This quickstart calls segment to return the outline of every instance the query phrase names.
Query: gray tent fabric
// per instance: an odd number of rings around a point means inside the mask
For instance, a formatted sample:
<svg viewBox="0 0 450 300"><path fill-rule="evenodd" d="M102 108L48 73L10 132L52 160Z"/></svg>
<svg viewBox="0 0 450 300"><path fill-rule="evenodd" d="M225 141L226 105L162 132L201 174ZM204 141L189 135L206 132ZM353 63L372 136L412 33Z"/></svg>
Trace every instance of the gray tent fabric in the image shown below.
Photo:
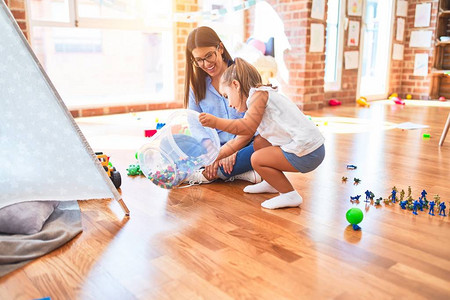
<svg viewBox="0 0 450 300"><path fill-rule="evenodd" d="M14 234L16 235L0 234L0 277L1 277L22 267L33 260L46 254L58 248L71 240L82 232L81 215L80 209L77 201L63 201L59 205L50 216L40 232L30 235Z"/></svg>

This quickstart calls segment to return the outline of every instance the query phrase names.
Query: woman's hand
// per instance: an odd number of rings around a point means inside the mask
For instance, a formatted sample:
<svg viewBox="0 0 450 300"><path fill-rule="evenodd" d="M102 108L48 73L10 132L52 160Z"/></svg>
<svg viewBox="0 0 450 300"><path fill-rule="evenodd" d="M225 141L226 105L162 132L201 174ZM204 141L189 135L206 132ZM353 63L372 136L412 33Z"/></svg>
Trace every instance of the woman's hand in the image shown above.
<svg viewBox="0 0 450 300"><path fill-rule="evenodd" d="M200 113L199 118L200 123L205 127L215 128L217 120L217 117L207 113Z"/></svg>
<svg viewBox="0 0 450 300"><path fill-rule="evenodd" d="M223 167L224 172L225 172L228 174L230 174L233 170L234 165L236 161L237 152L236 152L231 155L227 157L220 160L219 162L219 166Z"/></svg>

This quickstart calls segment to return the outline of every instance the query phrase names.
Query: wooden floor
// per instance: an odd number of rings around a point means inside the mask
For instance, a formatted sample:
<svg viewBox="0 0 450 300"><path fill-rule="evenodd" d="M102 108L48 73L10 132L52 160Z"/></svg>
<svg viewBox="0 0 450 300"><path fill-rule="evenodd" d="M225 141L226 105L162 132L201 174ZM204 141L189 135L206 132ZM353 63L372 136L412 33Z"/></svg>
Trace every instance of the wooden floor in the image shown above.
<svg viewBox="0 0 450 300"><path fill-rule="evenodd" d="M416 216L396 205L366 206L363 201L358 205L350 203L349 198L370 189L378 197L388 197L393 186L406 190L411 185L413 198L418 198L425 188L428 200L438 193L450 208L450 135L442 147L438 146L439 138L450 110L450 106L419 106L409 102L403 107L386 101L373 103L369 109L352 106L328 107L320 111L308 112L326 137L326 157L322 165L312 173L287 175L304 199L302 208L271 210L262 209L259 204L270 195L249 195L242 192L245 182L221 182L181 189L162 190L143 177L127 177L125 169L134 162L134 153L144 140L142 131L158 118L163 123L169 111L78 119L78 123L94 149L106 152L123 177L121 193L131 212L130 219L124 217L119 205L114 201L91 201L80 203L84 232L61 248L0 279L0 299L30 299L48 296L52 299L450 299L450 217L430 216L425 211ZM350 207L359 207L365 212L360 231L353 231L346 221L345 214ZM427 129L403 130L393 127L402 122L430 125ZM356 164L357 170L347 170L346 164ZM355 177L361 179L359 186L352 183ZM431 139L422 139L423 133L430 133ZM343 176L349 177L347 183L340 182Z"/></svg>

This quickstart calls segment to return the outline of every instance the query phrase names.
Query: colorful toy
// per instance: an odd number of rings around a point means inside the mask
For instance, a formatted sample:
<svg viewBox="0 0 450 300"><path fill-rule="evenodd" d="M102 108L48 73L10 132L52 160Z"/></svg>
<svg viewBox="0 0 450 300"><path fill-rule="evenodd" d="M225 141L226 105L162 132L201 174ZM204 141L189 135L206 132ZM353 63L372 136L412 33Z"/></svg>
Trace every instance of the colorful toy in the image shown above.
<svg viewBox="0 0 450 300"><path fill-rule="evenodd" d="M346 216L347 221L351 224L354 230L359 230L362 228L356 224L359 224L363 219L363 212L358 208L352 208L347 211Z"/></svg>
<svg viewBox="0 0 450 300"><path fill-rule="evenodd" d="M330 99L328 103L330 106L337 106L341 105L341 101L339 101L336 99Z"/></svg>
<svg viewBox="0 0 450 300"><path fill-rule="evenodd" d="M147 137L151 137L157 133L157 130L155 129L152 129L148 130L144 130L144 136Z"/></svg>
<svg viewBox="0 0 450 300"><path fill-rule="evenodd" d="M393 93L387 98L390 100L393 98L398 97L398 94L397 93Z"/></svg>
<svg viewBox="0 0 450 300"><path fill-rule="evenodd" d="M381 205L382 197L380 197L375 200L374 205L379 206L377 205Z"/></svg>
<svg viewBox="0 0 450 300"><path fill-rule="evenodd" d="M117 190L121 185L121 176L120 174L112 164L109 160L109 157L101 152L95 152L96 155L101 164L107 173L109 178L110 178Z"/></svg>
<svg viewBox="0 0 450 300"><path fill-rule="evenodd" d="M440 101L446 101L446 98L443 96L441 96L437 99Z"/></svg>
<svg viewBox="0 0 450 300"><path fill-rule="evenodd" d="M405 200L403 200L399 202L399 206L400 205L402 209L406 209L407 201Z"/></svg>
<svg viewBox="0 0 450 300"><path fill-rule="evenodd" d="M445 211L446 207L445 202L442 202L438 205L440 206L439 213L440 216L444 216L444 217L446 216Z"/></svg>
<svg viewBox="0 0 450 300"><path fill-rule="evenodd" d="M351 169L352 170L357 169L357 166L355 165L349 164L348 166L347 164L347 169Z"/></svg>
<svg viewBox="0 0 450 300"><path fill-rule="evenodd" d="M401 105L405 105L405 103L401 98L397 97L394 97L390 100L393 100L395 104Z"/></svg>
<svg viewBox="0 0 450 300"><path fill-rule="evenodd" d="M406 97L406 99L411 100L412 99L412 95L411 94L407 94Z"/></svg>
<svg viewBox="0 0 450 300"><path fill-rule="evenodd" d="M370 107L370 105L367 100L367 98L363 97L359 97L356 101L358 105L365 107Z"/></svg>
<svg viewBox="0 0 450 300"><path fill-rule="evenodd" d="M128 168L126 169L127 171L127 175L130 176L134 176L143 175L143 173L140 169L140 168L139 164L130 164Z"/></svg>
<svg viewBox="0 0 450 300"><path fill-rule="evenodd" d="M424 133L423 135L423 139L429 139L430 138L430 134L428 133Z"/></svg>
<svg viewBox="0 0 450 300"><path fill-rule="evenodd" d="M391 203L396 203L396 198L397 188L394 186L392 189L391 196L390 194L389 199L393 202Z"/></svg>
<svg viewBox="0 0 450 300"><path fill-rule="evenodd" d="M350 196L350 202L355 203L353 202L359 203L359 199L361 196L362 195L358 195L356 196Z"/></svg>
<svg viewBox="0 0 450 300"><path fill-rule="evenodd" d="M354 178L354 185L358 185L361 181L359 178Z"/></svg>
<svg viewBox="0 0 450 300"><path fill-rule="evenodd" d="M348 177L343 176L342 179L341 179L343 183L346 183L348 179Z"/></svg>
<svg viewBox="0 0 450 300"><path fill-rule="evenodd" d="M413 214L418 215L417 210L419 202L416 200L413 202L413 207L412 212Z"/></svg>
<svg viewBox="0 0 450 300"><path fill-rule="evenodd" d="M429 204L429 214L433 216L435 215L434 212L434 207L436 203L434 201L430 201Z"/></svg>

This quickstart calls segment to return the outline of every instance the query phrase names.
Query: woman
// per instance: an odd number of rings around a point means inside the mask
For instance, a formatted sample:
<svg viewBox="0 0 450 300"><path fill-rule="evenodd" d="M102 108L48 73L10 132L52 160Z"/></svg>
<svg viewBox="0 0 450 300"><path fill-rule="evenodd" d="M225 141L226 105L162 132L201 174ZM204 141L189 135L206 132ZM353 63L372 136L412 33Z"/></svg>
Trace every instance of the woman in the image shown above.
<svg viewBox="0 0 450 300"><path fill-rule="evenodd" d="M232 58L215 31L209 27L203 26L195 29L188 36L186 47L185 87L184 106L200 113L205 112L221 118L232 119L238 119L243 117L243 113L239 113L235 109L230 107L228 101L218 92L220 79L223 73L233 62ZM252 142L237 152L232 150L233 154L215 163L200 170L189 177L187 181L192 184L208 183L218 178L226 180L242 179L253 183L257 183L261 181L261 177L252 169L250 158L254 151ZM221 130L217 130L221 145L223 145L236 136Z"/></svg>

